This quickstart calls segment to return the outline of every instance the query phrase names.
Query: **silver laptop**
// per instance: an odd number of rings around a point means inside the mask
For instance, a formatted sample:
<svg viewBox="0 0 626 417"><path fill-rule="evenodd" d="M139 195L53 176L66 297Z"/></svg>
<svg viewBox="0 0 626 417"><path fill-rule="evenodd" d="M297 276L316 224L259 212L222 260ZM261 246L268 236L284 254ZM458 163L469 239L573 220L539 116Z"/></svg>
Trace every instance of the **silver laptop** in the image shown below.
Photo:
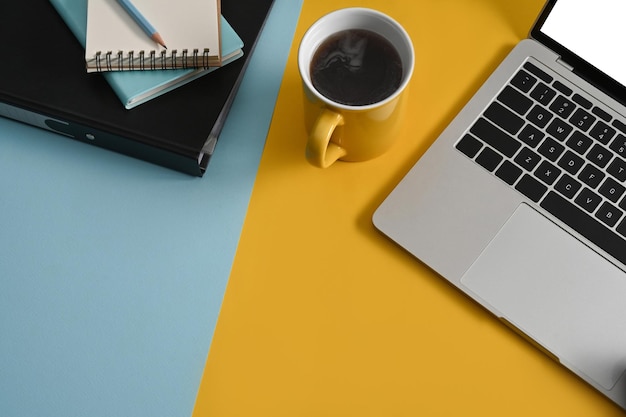
<svg viewBox="0 0 626 417"><path fill-rule="evenodd" d="M625 0L548 0L528 39L517 45L374 214L374 226L465 293L620 406L626 409L626 87L626 56L624 52L626 4Z"/></svg>

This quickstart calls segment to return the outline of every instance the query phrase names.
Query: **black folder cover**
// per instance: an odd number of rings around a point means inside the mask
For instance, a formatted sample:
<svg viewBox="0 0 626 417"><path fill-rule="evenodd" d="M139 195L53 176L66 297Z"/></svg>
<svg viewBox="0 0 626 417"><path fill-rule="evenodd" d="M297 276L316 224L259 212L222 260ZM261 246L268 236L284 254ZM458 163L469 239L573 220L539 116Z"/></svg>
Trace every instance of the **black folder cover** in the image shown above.
<svg viewBox="0 0 626 417"><path fill-rule="evenodd" d="M3 34L0 65L0 115L70 136L75 139L197 176L202 176L206 169L211 153L250 58L254 46L274 0L222 0L222 13L245 43L244 56L220 69L166 94L130 110L126 110L101 74L88 74L85 69L84 50L48 0L0 1L0 25Z"/></svg>

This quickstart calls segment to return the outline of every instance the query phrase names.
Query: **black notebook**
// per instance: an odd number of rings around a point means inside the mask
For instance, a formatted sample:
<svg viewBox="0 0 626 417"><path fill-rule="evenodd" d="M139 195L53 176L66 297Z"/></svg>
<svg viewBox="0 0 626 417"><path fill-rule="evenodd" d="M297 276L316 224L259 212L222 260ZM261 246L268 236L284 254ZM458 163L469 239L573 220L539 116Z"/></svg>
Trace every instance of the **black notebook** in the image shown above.
<svg viewBox="0 0 626 417"><path fill-rule="evenodd" d="M202 176L206 168L256 42L274 0L222 0L222 13L244 41L244 57L188 84L131 110L126 110L101 74L88 74L85 69L84 50L48 0L32 0L27 2L0 2L0 24L11 39L3 44L3 55L8 57L0 67L0 115L66 135L86 143L108 149L197 176Z"/></svg>

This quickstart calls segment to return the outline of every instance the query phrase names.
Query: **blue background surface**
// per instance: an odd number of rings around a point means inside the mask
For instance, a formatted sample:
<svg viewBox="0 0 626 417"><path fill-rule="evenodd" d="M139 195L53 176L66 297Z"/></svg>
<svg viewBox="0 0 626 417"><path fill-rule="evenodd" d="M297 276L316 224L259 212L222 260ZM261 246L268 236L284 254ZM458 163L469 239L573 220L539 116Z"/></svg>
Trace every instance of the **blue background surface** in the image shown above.
<svg viewBox="0 0 626 417"><path fill-rule="evenodd" d="M300 9L303 0L276 0L271 14L205 176L199 179L88 145L0 117L0 388L0 416L185 416L191 414L230 271Z"/></svg>

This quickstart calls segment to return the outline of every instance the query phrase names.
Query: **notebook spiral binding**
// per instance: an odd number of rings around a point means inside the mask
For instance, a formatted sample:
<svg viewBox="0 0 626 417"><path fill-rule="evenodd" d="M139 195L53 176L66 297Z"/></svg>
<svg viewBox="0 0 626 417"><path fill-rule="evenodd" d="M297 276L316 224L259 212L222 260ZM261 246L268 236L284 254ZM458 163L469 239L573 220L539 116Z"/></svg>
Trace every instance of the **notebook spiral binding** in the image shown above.
<svg viewBox="0 0 626 417"><path fill-rule="evenodd" d="M97 52L94 59L96 71L100 72L107 71L138 70L156 70L200 68L205 69L211 68L210 49L206 48L200 53L199 49L194 49L190 55L188 49L183 49L180 54L175 48L169 52L164 50L158 53L156 50L146 51L119 51L115 53L111 51L104 52L100 51Z"/></svg>

